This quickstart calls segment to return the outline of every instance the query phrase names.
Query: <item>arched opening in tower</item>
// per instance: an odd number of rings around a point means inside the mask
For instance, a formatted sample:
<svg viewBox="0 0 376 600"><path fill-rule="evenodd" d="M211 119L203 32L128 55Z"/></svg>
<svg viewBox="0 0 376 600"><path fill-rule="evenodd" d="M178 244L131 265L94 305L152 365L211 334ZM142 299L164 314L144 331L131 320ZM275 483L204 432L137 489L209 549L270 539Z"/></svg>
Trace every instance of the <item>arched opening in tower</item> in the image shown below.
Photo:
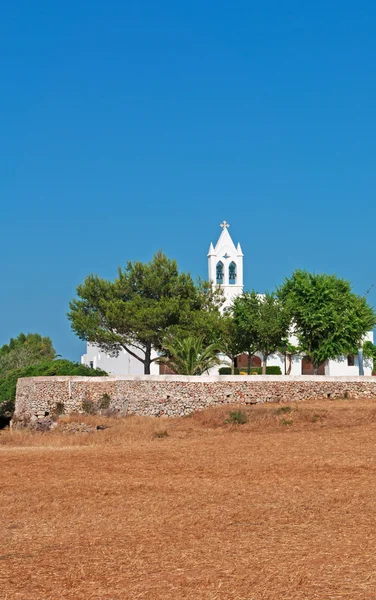
<svg viewBox="0 0 376 600"><path fill-rule="evenodd" d="M229 284L232 285L236 284L236 279L237 275L236 270L236 266L235 262L231 262L229 266Z"/></svg>
<svg viewBox="0 0 376 600"><path fill-rule="evenodd" d="M219 261L216 266L216 283L219 284L223 284L224 282L224 266L222 262L223 261Z"/></svg>

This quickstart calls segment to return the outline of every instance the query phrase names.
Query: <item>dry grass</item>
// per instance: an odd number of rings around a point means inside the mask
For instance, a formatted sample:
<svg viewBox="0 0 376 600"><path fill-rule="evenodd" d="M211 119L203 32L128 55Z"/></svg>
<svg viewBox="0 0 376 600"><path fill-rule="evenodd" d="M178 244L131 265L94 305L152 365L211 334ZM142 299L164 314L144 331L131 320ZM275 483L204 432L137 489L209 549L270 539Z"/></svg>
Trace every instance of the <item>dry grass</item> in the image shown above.
<svg viewBox="0 0 376 600"><path fill-rule="evenodd" d="M346 401L304 402L285 409L284 405L253 406L246 409L248 421L245 425L224 425L229 408L212 409L186 418L157 420L132 417L122 421L88 417L78 419L92 424L109 423L111 428L93 433L62 433L0 432L0 461L2 466L0 556L0 597L5 600L154 600L339 600L376 599L376 496L374 487L376 468L376 401Z"/></svg>

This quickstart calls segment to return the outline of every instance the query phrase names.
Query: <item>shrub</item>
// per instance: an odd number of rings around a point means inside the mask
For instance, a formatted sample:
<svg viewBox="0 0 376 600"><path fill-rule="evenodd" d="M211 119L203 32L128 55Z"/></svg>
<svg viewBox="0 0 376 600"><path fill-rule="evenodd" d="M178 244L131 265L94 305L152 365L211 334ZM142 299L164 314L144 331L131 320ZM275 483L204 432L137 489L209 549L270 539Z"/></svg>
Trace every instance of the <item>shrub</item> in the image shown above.
<svg viewBox="0 0 376 600"><path fill-rule="evenodd" d="M64 359L49 361L35 365L29 366L23 369L19 369L12 371L4 378L0 380L0 415L13 412L16 393L17 379L24 377L69 375L86 376L105 376L108 374L104 371L99 369L93 369L79 363L75 363Z"/></svg>
<svg viewBox="0 0 376 600"><path fill-rule="evenodd" d="M165 429L164 431L156 432L154 433L154 437L159 438L165 438L169 436L168 432Z"/></svg>
<svg viewBox="0 0 376 600"><path fill-rule="evenodd" d="M281 420L281 425L286 426L290 426L294 423L293 422L292 420L285 419L285 418Z"/></svg>
<svg viewBox="0 0 376 600"><path fill-rule="evenodd" d="M273 366L267 366L266 369L266 374L269 375L282 375L282 372L280 366L275 365ZM259 368L258 369L259 374L261 374L262 370L263 369Z"/></svg>
<svg viewBox="0 0 376 600"><path fill-rule="evenodd" d="M97 408L95 404L90 400L85 399L82 403L82 410L87 414L92 415L96 413L97 412Z"/></svg>
<svg viewBox="0 0 376 600"><path fill-rule="evenodd" d="M315 423L319 421L322 421L323 419L322 415L316 413L314 414L313 414L311 418L311 422Z"/></svg>
<svg viewBox="0 0 376 600"><path fill-rule="evenodd" d="M282 375L281 367L277 366L266 366L266 375ZM219 375L231 375L231 367L221 367L219 370ZM262 375L262 367L251 367L251 374L255 374ZM242 373L247 373L247 368L245 367L235 368L235 375L237 375L241 372Z"/></svg>
<svg viewBox="0 0 376 600"><path fill-rule="evenodd" d="M292 408L289 406L284 406L277 409L276 412L277 415L282 414L290 413L292 412Z"/></svg>
<svg viewBox="0 0 376 600"><path fill-rule="evenodd" d="M244 412L240 410L235 410L237 411L231 411L230 410L228 419L225 422L229 424L243 424L247 423L248 419L246 414Z"/></svg>
<svg viewBox="0 0 376 600"><path fill-rule="evenodd" d="M104 393L100 401L99 405L99 409L103 410L104 409L108 409L110 406L111 398L109 394L108 393Z"/></svg>

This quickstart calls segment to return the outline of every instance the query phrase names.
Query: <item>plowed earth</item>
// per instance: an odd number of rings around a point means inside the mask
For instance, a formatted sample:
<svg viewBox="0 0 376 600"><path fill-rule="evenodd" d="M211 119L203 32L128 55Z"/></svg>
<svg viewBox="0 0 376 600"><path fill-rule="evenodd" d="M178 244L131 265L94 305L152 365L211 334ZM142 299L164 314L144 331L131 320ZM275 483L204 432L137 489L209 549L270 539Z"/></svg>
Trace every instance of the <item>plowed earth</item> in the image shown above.
<svg viewBox="0 0 376 600"><path fill-rule="evenodd" d="M253 406L246 409L248 423L241 425L226 424L229 408L213 409L187 418L169 419L130 418L120 421L94 417L78 418L92 424L109 423L110 428L95 433L0 431L0 461L2 477L0 499L0 598L7 600L197 600L339 600L376 599L376 400L329 401L282 405Z"/></svg>

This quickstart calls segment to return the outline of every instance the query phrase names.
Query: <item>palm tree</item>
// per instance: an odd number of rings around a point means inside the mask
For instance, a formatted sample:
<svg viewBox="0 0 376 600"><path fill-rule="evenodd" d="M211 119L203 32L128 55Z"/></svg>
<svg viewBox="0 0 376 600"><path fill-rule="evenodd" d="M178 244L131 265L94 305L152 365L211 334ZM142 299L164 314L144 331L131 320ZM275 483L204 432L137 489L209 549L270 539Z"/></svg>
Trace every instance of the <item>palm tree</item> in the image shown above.
<svg viewBox="0 0 376 600"><path fill-rule="evenodd" d="M201 375L208 372L211 368L222 363L218 357L219 349L216 344L212 344L204 348L202 339L198 337L193 337L189 336L181 339L177 338L167 339L164 344L164 349L165 355L160 357L158 360L159 363L165 364L177 374L188 375Z"/></svg>

